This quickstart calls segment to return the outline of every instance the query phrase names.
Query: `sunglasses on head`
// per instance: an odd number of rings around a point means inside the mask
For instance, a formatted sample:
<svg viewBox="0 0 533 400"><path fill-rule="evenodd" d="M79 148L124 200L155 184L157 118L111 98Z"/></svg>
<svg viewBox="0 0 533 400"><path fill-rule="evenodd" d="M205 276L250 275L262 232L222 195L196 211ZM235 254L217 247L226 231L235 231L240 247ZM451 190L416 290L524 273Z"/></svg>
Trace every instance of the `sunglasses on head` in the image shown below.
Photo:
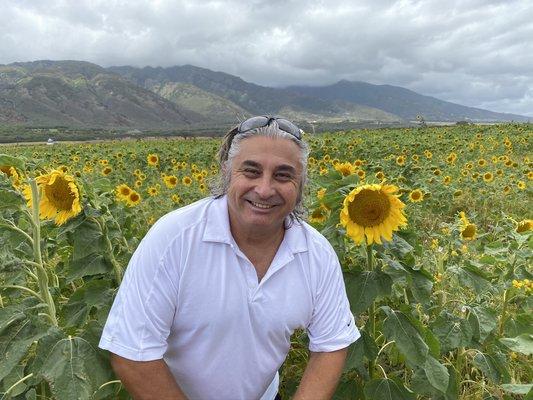
<svg viewBox="0 0 533 400"><path fill-rule="evenodd" d="M279 129L290 134L299 140L301 139L301 131L295 124L288 120L283 118L268 116L256 116L246 120L239 124L238 129L238 133L244 133L251 130L268 126L274 121L276 121Z"/></svg>

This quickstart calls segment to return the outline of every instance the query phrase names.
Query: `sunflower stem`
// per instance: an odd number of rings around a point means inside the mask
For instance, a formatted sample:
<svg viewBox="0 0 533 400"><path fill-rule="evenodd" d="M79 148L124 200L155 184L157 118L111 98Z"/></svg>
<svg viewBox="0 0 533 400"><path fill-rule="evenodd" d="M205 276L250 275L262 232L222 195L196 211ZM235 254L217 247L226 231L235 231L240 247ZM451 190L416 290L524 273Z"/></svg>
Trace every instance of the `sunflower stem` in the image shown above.
<svg viewBox="0 0 533 400"><path fill-rule="evenodd" d="M373 339L376 335L375 328L375 302L373 301L369 308L368 317L368 322L367 320L368 328L367 333L369 333ZM371 244L366 246L367 260L367 271L373 271L374 267L373 262L374 262L373 257L373 244ZM371 380L373 379L375 370L375 360L369 360L369 375Z"/></svg>
<svg viewBox="0 0 533 400"><path fill-rule="evenodd" d="M36 274L38 279L40 297L43 299L47 306L50 319L56 327L58 325L55 306L54 302L49 290L48 281L48 276L45 268L43 264L41 249L41 239L39 213L39 205L40 201L39 196L39 189L35 180L30 178L30 184L32 195L32 212L33 234L33 245Z"/></svg>
<svg viewBox="0 0 533 400"><path fill-rule="evenodd" d="M503 336L504 326L507 315L507 306L509 301L508 294L508 290L505 290L503 296L503 305L502 312L500 317L499 326L498 332L500 337Z"/></svg>
<svg viewBox="0 0 533 400"><path fill-rule="evenodd" d="M105 239L107 253L115 274L115 278L118 285L121 283L123 274L123 269L119 262L115 259L113 251L113 247L108 235L108 231L107 226L105 222L102 217L98 217L98 222L102 230L103 235Z"/></svg>

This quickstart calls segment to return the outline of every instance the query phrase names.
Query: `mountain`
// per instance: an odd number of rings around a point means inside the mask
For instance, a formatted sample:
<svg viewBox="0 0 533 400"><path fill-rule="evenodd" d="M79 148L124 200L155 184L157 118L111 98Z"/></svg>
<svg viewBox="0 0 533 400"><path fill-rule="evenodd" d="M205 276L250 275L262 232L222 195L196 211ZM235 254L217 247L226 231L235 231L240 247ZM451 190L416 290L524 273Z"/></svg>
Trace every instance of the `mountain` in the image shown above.
<svg viewBox="0 0 533 400"><path fill-rule="evenodd" d="M38 61L34 62L0 65L0 123L18 123L31 126L107 127L133 127L143 129L170 128L204 122L204 116L179 106L150 91L133 84L127 80L97 65L86 62L74 61Z"/></svg>
<svg viewBox="0 0 533 400"><path fill-rule="evenodd" d="M376 108L339 101L330 101L284 89L266 87L247 82L238 77L222 72L215 72L208 69L186 65L166 68L156 67L133 68L129 66L111 67L107 70L118 74L138 85L151 90L157 85L166 84L170 82L186 83L228 100L252 114L282 114L297 120L344 120L348 119L354 121L364 120L401 121L399 117Z"/></svg>
<svg viewBox="0 0 533 400"><path fill-rule="evenodd" d="M436 121L459 121L467 119L475 121L529 121L528 117L519 115L494 112L477 108L469 107L437 99L433 97L421 95L405 88L388 85L375 85L363 82L354 82L342 80L329 86L317 87L291 86L286 89L299 94L316 97L324 100L335 101L342 101L374 107L399 116L408 121L415 120L420 114L425 120Z"/></svg>
<svg viewBox="0 0 533 400"><path fill-rule="evenodd" d="M164 98L186 109L193 110L212 123L226 123L231 124L239 120L245 119L252 115L247 111L230 100L201 89L191 84L178 82L166 82L164 83L155 83L149 87L150 90Z"/></svg>
<svg viewBox="0 0 533 400"><path fill-rule="evenodd" d="M283 115L307 126L315 121L327 125L375 122L395 123L413 120L419 115L427 121L459 121L469 119L475 121L528 121L528 117L494 112L460 105L421 95L404 88L387 85L377 85L361 82L340 81L332 85L319 87L292 86L284 88L271 88L247 82L236 76L190 65L165 68L155 67L138 68L126 66L104 68L92 63L80 61L44 61L0 65L0 125L18 124L28 127L46 127L63 126L71 128L133 128L148 130L211 131L227 127L251 115L264 114Z"/></svg>

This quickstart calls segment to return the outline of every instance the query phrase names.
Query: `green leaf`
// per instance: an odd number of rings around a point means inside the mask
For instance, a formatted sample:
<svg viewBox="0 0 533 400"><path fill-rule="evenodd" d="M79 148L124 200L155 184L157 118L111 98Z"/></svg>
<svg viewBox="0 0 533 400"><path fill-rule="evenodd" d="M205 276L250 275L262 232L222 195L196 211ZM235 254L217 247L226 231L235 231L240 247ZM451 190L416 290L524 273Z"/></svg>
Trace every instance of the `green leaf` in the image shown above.
<svg viewBox="0 0 533 400"><path fill-rule="evenodd" d="M439 339L441 346L441 351L446 352L461 347L469 347L473 333L473 329L467 320L457 317L443 310L435 320L431 326L434 335Z"/></svg>
<svg viewBox="0 0 533 400"><path fill-rule="evenodd" d="M449 381L449 375L448 371L445 366L441 364L438 360L430 356L428 356L425 363L423 368L427 378L432 387L443 393L446 393L448 387Z"/></svg>
<svg viewBox="0 0 533 400"><path fill-rule="evenodd" d="M31 388L25 395L25 399L28 400L35 400L37 399L36 390L33 388Z"/></svg>
<svg viewBox="0 0 533 400"><path fill-rule="evenodd" d="M458 391L457 377L454 369L451 365L447 367L448 380L448 384L445 392L436 389L429 381L426 372L424 368L416 368L411 380L411 387L417 394L426 395L433 400L456 400L459 398Z"/></svg>
<svg viewBox="0 0 533 400"><path fill-rule="evenodd" d="M424 305L429 305L431 298L433 283L432 279L428 277L426 272L422 270L411 270L409 275L410 277L411 291L415 299L420 303Z"/></svg>
<svg viewBox="0 0 533 400"><path fill-rule="evenodd" d="M367 399L378 400L415 400L416 398L415 394L406 388L402 383L395 379L374 379L366 384L364 388L364 392Z"/></svg>
<svg viewBox="0 0 533 400"><path fill-rule="evenodd" d="M533 384L503 384L499 386L505 391L514 394L522 394L520 395L528 394L530 390L533 390Z"/></svg>
<svg viewBox="0 0 533 400"><path fill-rule="evenodd" d="M89 276L104 274L112 270L112 263L104 256L98 253L94 253L80 259L72 260L67 267L68 269L67 282L71 282L77 279Z"/></svg>
<svg viewBox="0 0 533 400"><path fill-rule="evenodd" d="M473 328L473 334L482 344L490 334L497 327L498 321L498 316L495 310L491 308L482 306L478 306L474 307L469 307L470 312L468 318L468 320Z"/></svg>
<svg viewBox="0 0 533 400"><path fill-rule="evenodd" d="M18 311L16 307L7 307L0 310L0 352L3 358L0 364L0 381L5 378L26 354L33 342L44 336L46 331L43 327L42 323L39 323L37 319L28 316L22 312Z"/></svg>
<svg viewBox="0 0 533 400"><path fill-rule="evenodd" d="M506 336L513 337L518 336L525 333L533 334L533 316L528 313L521 313L523 314L518 314L512 318L507 319L504 329Z"/></svg>
<svg viewBox="0 0 533 400"><path fill-rule="evenodd" d="M478 352L473 360L474 365L481 370L484 375L490 380L495 383L500 383L508 379L508 374L501 360L497 359L499 358L492 354Z"/></svg>
<svg viewBox="0 0 533 400"><path fill-rule="evenodd" d="M476 291L477 294L481 294L488 291L492 291L492 286L489 280L485 276L480 269L472 265L466 265L462 267L451 267L447 270L456 274L458 278L460 284L468 287Z"/></svg>
<svg viewBox="0 0 533 400"><path fill-rule="evenodd" d="M23 160L19 158L4 154L0 154L0 166L12 166L16 168L19 172L25 170L25 164Z"/></svg>
<svg viewBox="0 0 533 400"><path fill-rule="evenodd" d="M109 368L98 355L98 350L86 340L80 337L67 336L55 327L40 344L33 368L34 374L41 376L48 382L54 398L67 400L88 399L95 393L102 384L109 380L110 375Z"/></svg>
<svg viewBox="0 0 533 400"><path fill-rule="evenodd" d="M9 388L20 380L24 377L24 365L17 365L12 369L11 373L6 376L2 382L2 390L0 390L1 393L5 393ZM21 382L10 391L9 395L14 397L24 392L27 388L26 382Z"/></svg>
<svg viewBox="0 0 533 400"><path fill-rule="evenodd" d="M413 251L413 247L408 242L398 235L393 235L393 241L387 241L383 243L383 247L387 250L392 254L396 256L400 259L402 259L406 256Z"/></svg>
<svg viewBox="0 0 533 400"><path fill-rule="evenodd" d="M358 272L345 273L344 278L346 286L347 295L349 299L352 311L357 315L358 315L367 310L375 299L380 296L386 296L390 295L392 283L392 279L385 273L378 271L362 271Z"/></svg>
<svg viewBox="0 0 533 400"><path fill-rule="evenodd" d="M70 262L67 267L68 271L67 281L69 282L82 277L100 274L104 274L112 270L112 264L105 255L107 250L105 244L105 238L98 224L95 220L87 219L77 226L75 230L69 233L73 246L72 257Z"/></svg>
<svg viewBox="0 0 533 400"><path fill-rule="evenodd" d="M67 303L61 310L65 323L65 327L78 326L82 326L86 323L90 313L93 308L102 308L108 306L112 301L114 290L112 287L111 282L99 279L90 281L76 290Z"/></svg>
<svg viewBox="0 0 533 400"><path fill-rule="evenodd" d="M533 354L533 335L529 334L523 334L513 338L503 338L499 339L500 342L510 349L516 352L523 354L528 355L528 356Z"/></svg>
<svg viewBox="0 0 533 400"><path fill-rule="evenodd" d="M361 337L349 347L348 353L344 368L345 371L356 369L359 373L365 377L368 377L368 371L364 365L364 357L368 360L374 360L377 356L378 352L378 348L373 338L365 330L361 330Z"/></svg>
<svg viewBox="0 0 533 400"><path fill-rule="evenodd" d="M355 380L348 380L350 381L340 382L336 390L332 399L335 400L364 400L364 396L361 388Z"/></svg>
<svg viewBox="0 0 533 400"><path fill-rule="evenodd" d="M394 340L397 347L402 354L414 365L421 365L425 363L429 350L428 346L424 341L416 328L403 313L393 310L387 306L380 307L387 316L383 324L383 331L388 340Z"/></svg>
<svg viewBox="0 0 533 400"><path fill-rule="evenodd" d="M0 188L0 209L17 209L23 206L25 202L25 200L21 193L11 189L5 188ZM0 226L7 225L0 222Z"/></svg>

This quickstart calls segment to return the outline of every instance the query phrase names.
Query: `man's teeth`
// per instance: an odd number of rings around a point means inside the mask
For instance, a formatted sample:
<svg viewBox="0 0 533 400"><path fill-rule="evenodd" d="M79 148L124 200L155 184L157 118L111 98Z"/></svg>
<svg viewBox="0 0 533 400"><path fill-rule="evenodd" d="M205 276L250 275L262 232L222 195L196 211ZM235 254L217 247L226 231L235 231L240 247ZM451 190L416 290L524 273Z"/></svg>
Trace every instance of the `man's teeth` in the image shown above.
<svg viewBox="0 0 533 400"><path fill-rule="evenodd" d="M258 203L251 201L250 202L251 204L256 207L264 209L268 209L273 207L273 205L270 205Z"/></svg>

